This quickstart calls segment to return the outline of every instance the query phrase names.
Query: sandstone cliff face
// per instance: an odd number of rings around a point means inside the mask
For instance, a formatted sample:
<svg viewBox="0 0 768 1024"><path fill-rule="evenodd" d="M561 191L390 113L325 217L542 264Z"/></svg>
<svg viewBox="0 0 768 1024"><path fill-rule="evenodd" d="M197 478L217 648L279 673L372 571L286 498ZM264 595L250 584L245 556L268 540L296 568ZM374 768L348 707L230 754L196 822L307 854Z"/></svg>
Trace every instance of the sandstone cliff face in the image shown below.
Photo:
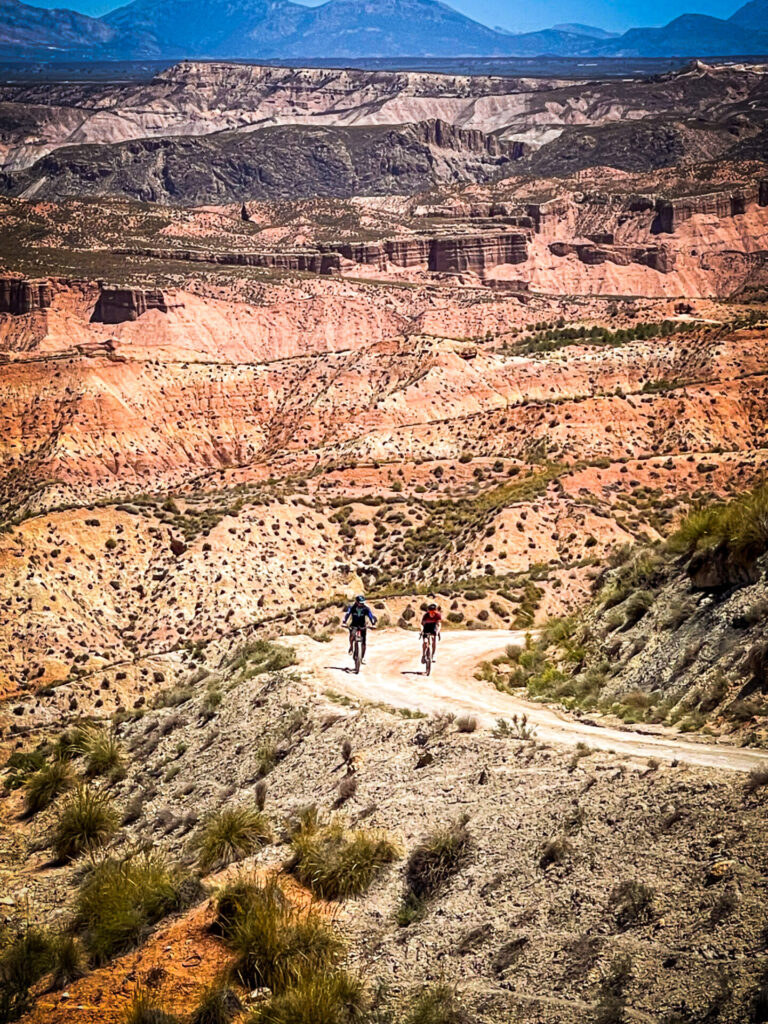
<svg viewBox="0 0 768 1024"><path fill-rule="evenodd" d="M156 309L163 313L167 312L167 307L162 290L144 290L124 288L105 287L101 290L91 318L92 322L115 325L129 321L135 321L149 309Z"/></svg>
<svg viewBox="0 0 768 1024"><path fill-rule="evenodd" d="M651 227L652 234L666 233L673 234L681 223L698 214L710 215L720 219L744 214L748 205L752 203L758 203L762 206L768 205L766 190L762 181L755 183L753 187L732 192L716 192L707 194L688 196L678 199L657 199L655 206L655 217Z"/></svg>
<svg viewBox="0 0 768 1024"><path fill-rule="evenodd" d="M598 266L608 261L619 266L627 266L632 263L643 265L665 274L671 273L675 269L676 260L675 253L667 247L639 247L587 244L577 244L562 242L551 242L548 249L556 256L561 257L574 253L581 262L589 266Z"/></svg>
<svg viewBox="0 0 768 1024"><path fill-rule="evenodd" d="M51 288L48 281L38 281L10 275L0 277L0 313L5 313L14 316L19 316L46 309L51 305Z"/></svg>

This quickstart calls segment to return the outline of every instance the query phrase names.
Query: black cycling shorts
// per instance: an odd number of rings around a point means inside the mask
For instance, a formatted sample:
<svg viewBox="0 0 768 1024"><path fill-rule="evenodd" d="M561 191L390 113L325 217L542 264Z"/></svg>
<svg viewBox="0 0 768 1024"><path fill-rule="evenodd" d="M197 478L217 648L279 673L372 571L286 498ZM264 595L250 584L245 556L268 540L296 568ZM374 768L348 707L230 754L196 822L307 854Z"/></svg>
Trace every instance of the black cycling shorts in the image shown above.
<svg viewBox="0 0 768 1024"><path fill-rule="evenodd" d="M422 633L426 635L436 635L437 631L437 623L423 623L422 626Z"/></svg>

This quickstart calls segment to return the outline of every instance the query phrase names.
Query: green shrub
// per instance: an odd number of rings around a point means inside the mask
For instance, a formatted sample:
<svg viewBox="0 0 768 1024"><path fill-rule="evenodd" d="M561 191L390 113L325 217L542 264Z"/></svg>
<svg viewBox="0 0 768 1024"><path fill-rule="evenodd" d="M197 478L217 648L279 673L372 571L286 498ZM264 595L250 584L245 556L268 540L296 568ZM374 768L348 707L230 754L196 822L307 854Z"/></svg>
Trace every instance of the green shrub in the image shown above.
<svg viewBox="0 0 768 1024"><path fill-rule="evenodd" d="M130 1007L123 1019L125 1024L179 1024L179 1019L164 1008L160 1002L157 994L149 991L138 991L134 997Z"/></svg>
<svg viewBox="0 0 768 1024"><path fill-rule="evenodd" d="M275 995L280 995L306 977L331 969L339 962L344 952L344 945L340 937L319 913L312 908L300 910L291 905L274 879L263 885L241 875L218 894L216 926L235 955L234 973L242 984L248 988L269 987Z"/></svg>
<svg viewBox="0 0 768 1024"><path fill-rule="evenodd" d="M419 900L427 899L435 895L444 883L451 877L460 871L467 861L471 845L471 838L466 826L466 819L460 819L450 825L435 831L414 848L408 859L406 867L406 881L409 893Z"/></svg>
<svg viewBox="0 0 768 1024"><path fill-rule="evenodd" d="M332 971L320 971L303 977L298 983L272 999L268 1005L256 1011L248 1024L353 1024L364 1019L367 1003L364 987L360 981L344 970Z"/></svg>
<svg viewBox="0 0 768 1024"><path fill-rule="evenodd" d="M118 830L119 816L107 794L99 793L84 785L80 785L68 799L61 811L54 829L53 840L53 848L58 859L63 860L70 860L89 850L93 850L106 844Z"/></svg>
<svg viewBox="0 0 768 1024"><path fill-rule="evenodd" d="M257 809L244 806L221 809L208 816L193 844L198 851L199 868L205 875L213 870L217 870L254 853L273 838L267 818Z"/></svg>
<svg viewBox="0 0 768 1024"><path fill-rule="evenodd" d="M618 927L623 930L638 925L649 923L655 917L654 903L655 893L653 889L643 883L633 880L625 880L615 887L609 896Z"/></svg>
<svg viewBox="0 0 768 1024"><path fill-rule="evenodd" d="M72 788L75 782L75 776L71 766L67 761L56 759L45 764L36 772L27 778L25 785L25 806L27 813L34 814L48 807L58 795Z"/></svg>
<svg viewBox="0 0 768 1024"><path fill-rule="evenodd" d="M114 732L101 729L92 729L85 743L84 753L86 760L85 768L87 776L92 778L98 776L109 774L120 774L124 770L122 748Z"/></svg>
<svg viewBox="0 0 768 1024"><path fill-rule="evenodd" d="M91 957L97 964L138 945L154 925L170 912L179 908L199 891L192 880L158 853L142 853L123 859L108 858L96 865L83 881L77 896L75 922Z"/></svg>
<svg viewBox="0 0 768 1024"><path fill-rule="evenodd" d="M206 988L200 1001L191 1016L189 1024L229 1024L238 1013L242 1011L242 1004L237 994L232 988L220 983L215 983Z"/></svg>
<svg viewBox="0 0 768 1024"><path fill-rule="evenodd" d="M396 843L382 831L363 829L347 831L340 819L322 826L312 821L306 821L291 839L293 854L288 866L292 873L317 896L324 899L337 899L360 894L367 889L384 866L399 858L402 854Z"/></svg>
<svg viewBox="0 0 768 1024"><path fill-rule="evenodd" d="M46 931L37 927L29 927L8 940L0 952L0 1021L4 1022L17 1020L28 1008L30 1004L29 990L46 974L50 971L52 966L50 937Z"/></svg>
<svg viewBox="0 0 768 1024"><path fill-rule="evenodd" d="M250 679L257 675L269 672L279 671L294 664L297 660L295 651L291 648L272 643L263 639L258 639L245 645L238 650L233 659L227 666L233 673L241 673L243 680Z"/></svg>
<svg viewBox="0 0 768 1024"><path fill-rule="evenodd" d="M405 1018L405 1024L470 1024L470 1017L459 1002L455 989L448 985L441 983L423 988L411 1002L410 1011Z"/></svg>

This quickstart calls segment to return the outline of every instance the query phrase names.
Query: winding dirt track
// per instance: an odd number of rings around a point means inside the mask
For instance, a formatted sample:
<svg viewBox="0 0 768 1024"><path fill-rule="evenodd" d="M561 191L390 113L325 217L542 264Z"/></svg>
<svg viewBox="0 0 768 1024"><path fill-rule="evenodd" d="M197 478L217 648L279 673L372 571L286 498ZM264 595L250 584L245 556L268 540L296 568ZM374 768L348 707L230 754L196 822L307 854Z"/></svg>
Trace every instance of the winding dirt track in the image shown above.
<svg viewBox="0 0 768 1024"><path fill-rule="evenodd" d="M368 658L359 675L352 673L346 634L335 635L330 643L317 642L303 635L283 638L298 652L301 667L311 672L319 691L329 689L366 700L429 713L444 710L474 715L482 726L493 726L498 718L526 714L538 740L571 745L584 741L592 747L639 758L653 757L722 769L747 772L757 767L768 769L768 752L679 739L672 731L642 726L643 732L599 726L539 704L498 692L491 684L474 678L478 663L503 653L509 644L523 644L525 633L499 630L445 632L438 650L438 660L427 678L420 663L421 646L416 633L396 629L373 632L370 638Z"/></svg>

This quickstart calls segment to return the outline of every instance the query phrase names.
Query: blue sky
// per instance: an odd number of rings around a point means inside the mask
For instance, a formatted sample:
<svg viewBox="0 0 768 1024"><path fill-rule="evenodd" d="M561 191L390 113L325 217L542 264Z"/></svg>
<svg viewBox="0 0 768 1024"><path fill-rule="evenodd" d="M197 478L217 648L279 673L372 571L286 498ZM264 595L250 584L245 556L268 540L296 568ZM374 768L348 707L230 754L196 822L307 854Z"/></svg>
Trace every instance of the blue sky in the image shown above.
<svg viewBox="0 0 768 1024"><path fill-rule="evenodd" d="M614 31L623 31L630 27L661 25L682 13L694 12L726 18L742 5L743 0L657 0L556 0L541 0L537 3L524 3L517 0L449 0L451 5L465 14L493 27L499 27L512 31L530 31L560 23L577 22L599 26ZM122 5L121 0L27 0L31 5L43 7L67 7L92 15L97 15Z"/></svg>

